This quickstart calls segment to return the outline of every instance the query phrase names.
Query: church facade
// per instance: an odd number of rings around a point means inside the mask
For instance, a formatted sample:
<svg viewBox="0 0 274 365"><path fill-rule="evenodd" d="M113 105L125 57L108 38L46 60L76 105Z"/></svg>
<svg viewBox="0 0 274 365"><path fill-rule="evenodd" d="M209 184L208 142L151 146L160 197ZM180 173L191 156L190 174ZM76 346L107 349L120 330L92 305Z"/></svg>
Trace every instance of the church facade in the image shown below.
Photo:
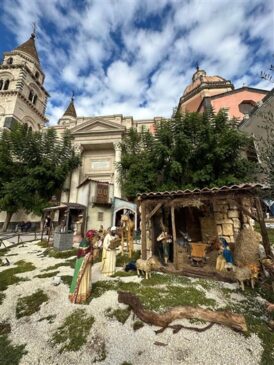
<svg viewBox="0 0 274 365"><path fill-rule="evenodd" d="M163 118L159 117L145 120L135 120L130 116L124 116L120 114L91 117L77 115L73 97L63 115L53 128L61 135L67 130L71 132L75 149L81 156L81 166L68 176L63 188L59 203L77 203L86 207L86 229L94 228L98 229L102 223L105 228L117 223L119 214L125 211L131 211L136 216L136 207L124 199L119 185L116 163L120 161L119 143L128 129L132 127L140 130L144 127L154 132L154 123ZM0 67L0 128L11 128L15 122L25 123L34 130L43 130L46 126L47 120L45 113L49 94L44 87L45 76L41 67L35 43L35 35L31 34L30 39L12 51L4 53L4 57ZM243 101L257 103L266 95L267 91L255 89L240 91L235 90L232 83L219 76L207 76L206 72L198 68L192 77L192 82L185 90L179 102L178 108L179 112L194 111L202 111L211 106L217 111L223 107L231 111L230 116L235 116L234 112ZM41 218L33 215L25 216L22 211L12 216L12 225L23 220L29 220L38 224ZM5 213L0 211L0 225L5 219ZM236 117L240 118L245 114L240 112Z"/></svg>

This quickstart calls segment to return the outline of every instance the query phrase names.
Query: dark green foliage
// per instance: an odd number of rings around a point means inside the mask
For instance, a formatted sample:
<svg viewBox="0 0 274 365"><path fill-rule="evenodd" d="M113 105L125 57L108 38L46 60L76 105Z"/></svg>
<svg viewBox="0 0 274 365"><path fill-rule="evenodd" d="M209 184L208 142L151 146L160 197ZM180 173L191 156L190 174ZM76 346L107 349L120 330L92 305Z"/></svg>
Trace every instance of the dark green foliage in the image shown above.
<svg viewBox="0 0 274 365"><path fill-rule="evenodd" d="M3 365L19 365L20 359L21 359L23 355L27 354L27 352L25 349L26 344L24 345L13 345L10 340L9 340L7 335L2 335L4 336L0 336L0 350L1 348L0 355L0 364Z"/></svg>
<svg viewBox="0 0 274 365"><path fill-rule="evenodd" d="M155 125L155 139L149 132L144 130L140 133L133 129L126 135L120 145L122 157L118 167L121 184L126 196L133 198L139 192L173 190L185 188L198 188L227 185L249 181L254 170L254 164L241 157L241 151L250 143L249 139L237 130L233 121L229 121L225 112L221 110L217 115L210 113L190 113L182 116L178 115L172 119L159 122Z"/></svg>
<svg viewBox="0 0 274 365"><path fill-rule="evenodd" d="M87 315L84 309L77 309L69 316L65 320L62 326L60 326L54 334L51 341L53 345L61 344L59 352L61 353L64 351L78 351L86 342L87 337L94 322L95 321L93 316L87 316Z"/></svg>
<svg viewBox="0 0 274 365"><path fill-rule="evenodd" d="M30 316L34 313L39 311L41 306L44 302L47 302L49 298L48 297L42 290L37 290L36 292L28 296L22 297L18 299L16 307L16 318L18 319L25 316Z"/></svg>
<svg viewBox="0 0 274 365"><path fill-rule="evenodd" d="M33 132L30 128L25 125L18 124L10 131L4 130L0 139L0 210L6 211L11 215L21 208L35 213L40 214L42 209L47 205L52 196L59 193L67 175L80 164L80 158L75 153L71 143L71 138L69 134L65 134L62 138L59 138L55 130L50 128L43 132Z"/></svg>
<svg viewBox="0 0 274 365"><path fill-rule="evenodd" d="M16 274L22 273L35 270L36 267L31 263L21 260L15 263L16 267L12 268L10 268L1 272L0 273L0 292L6 290L9 285L12 285L21 281L25 281L26 279L19 277L16 276Z"/></svg>

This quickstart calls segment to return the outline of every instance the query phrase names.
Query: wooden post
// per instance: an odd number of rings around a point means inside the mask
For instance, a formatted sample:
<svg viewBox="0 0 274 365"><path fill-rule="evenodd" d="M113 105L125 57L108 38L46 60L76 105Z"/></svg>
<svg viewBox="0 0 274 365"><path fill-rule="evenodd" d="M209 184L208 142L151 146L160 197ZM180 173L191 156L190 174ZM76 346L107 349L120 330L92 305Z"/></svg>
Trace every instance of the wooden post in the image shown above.
<svg viewBox="0 0 274 365"><path fill-rule="evenodd" d="M273 257L272 251L271 250L270 243L265 224L261 202L259 197L255 197L255 201L258 218L258 219L260 226L263 241L263 245L265 249L265 251L267 256Z"/></svg>
<svg viewBox="0 0 274 365"><path fill-rule="evenodd" d="M178 268L177 251L177 246L176 242L177 240L176 233L175 216L175 209L173 204L171 207L171 217L172 227L173 245L173 258L174 264L176 271Z"/></svg>
<svg viewBox="0 0 274 365"><path fill-rule="evenodd" d="M147 257L147 252L146 235L146 209L145 202L141 202L141 249L142 259L144 259L144 261Z"/></svg>

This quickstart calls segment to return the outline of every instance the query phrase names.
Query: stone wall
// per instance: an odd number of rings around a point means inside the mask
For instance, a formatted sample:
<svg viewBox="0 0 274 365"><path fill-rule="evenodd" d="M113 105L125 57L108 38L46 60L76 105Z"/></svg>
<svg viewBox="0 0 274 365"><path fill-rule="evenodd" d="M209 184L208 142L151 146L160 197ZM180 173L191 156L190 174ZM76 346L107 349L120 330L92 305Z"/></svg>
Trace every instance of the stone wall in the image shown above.
<svg viewBox="0 0 274 365"><path fill-rule="evenodd" d="M243 223L246 227L252 227L252 223L249 217L241 213L238 208L236 204L228 201L224 199L220 200L216 200L213 204L213 207L218 236L222 236L229 242L235 242L236 237L240 229ZM251 210L251 205L249 199L244 199L243 204L247 210Z"/></svg>

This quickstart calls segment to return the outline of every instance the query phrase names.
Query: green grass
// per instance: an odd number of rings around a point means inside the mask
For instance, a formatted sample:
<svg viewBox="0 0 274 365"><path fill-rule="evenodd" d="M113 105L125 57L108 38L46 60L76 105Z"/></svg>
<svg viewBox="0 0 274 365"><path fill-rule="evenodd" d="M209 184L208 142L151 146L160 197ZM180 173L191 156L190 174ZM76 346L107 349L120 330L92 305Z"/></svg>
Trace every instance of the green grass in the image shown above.
<svg viewBox="0 0 274 365"><path fill-rule="evenodd" d="M77 252L77 250L76 248L70 249L72 250L59 251L54 248L47 248L43 253L44 256L47 256L58 259L65 259L74 256L76 256Z"/></svg>
<svg viewBox="0 0 274 365"><path fill-rule="evenodd" d="M271 245L274 245L274 229L272 228L266 228L270 242ZM261 233L260 225L257 223L255 223L255 230L260 233Z"/></svg>
<svg viewBox="0 0 274 365"><path fill-rule="evenodd" d="M68 266L72 267L70 268L75 268L75 264L77 259L76 257L72 259L66 261L66 264L68 264Z"/></svg>
<svg viewBox="0 0 274 365"><path fill-rule="evenodd" d="M47 278L56 276L59 272L60 271L54 271L52 272L43 274L39 274L33 277L36 278Z"/></svg>
<svg viewBox="0 0 274 365"><path fill-rule="evenodd" d="M25 262L24 260L21 260L15 263L16 267L10 268L1 272L0 273L0 291L3 291L7 289L9 285L11 285L24 281L28 280L28 279L17 277L16 274L32 271L36 269L36 268L33 264L29 262Z"/></svg>
<svg viewBox="0 0 274 365"><path fill-rule="evenodd" d="M61 262L63 263L59 263L55 265L50 266L42 270L41 271L41 272L45 272L57 269L57 268L65 266L71 266L71 263L69 262Z"/></svg>
<svg viewBox="0 0 274 365"><path fill-rule="evenodd" d="M1 335L0 338L0 350L1 348L0 355L0 364L3 365L18 365L23 355L27 354L27 352L25 349L26 344L22 345L13 345L11 341L8 337L7 335Z"/></svg>
<svg viewBox="0 0 274 365"><path fill-rule="evenodd" d="M61 345L59 349L59 353L62 353L64 351L78 351L86 342L87 337L94 322L95 321L93 316L87 316L87 315L84 309L76 309L71 315L67 317L62 325L57 330L53 335L51 341L52 345Z"/></svg>
<svg viewBox="0 0 274 365"><path fill-rule="evenodd" d="M11 327L9 323L7 322L0 322L0 336L9 334L11 331Z"/></svg>
<svg viewBox="0 0 274 365"><path fill-rule="evenodd" d="M138 274L135 272L129 272L121 271L117 271L110 277L126 277L131 276L135 276Z"/></svg>
<svg viewBox="0 0 274 365"><path fill-rule="evenodd" d="M158 274L153 273L151 278L147 280L145 279L140 283L132 283L134 282L125 283L120 280L106 281L102 281L96 282L93 286L93 293L92 298L99 297L109 290L124 291L136 294L140 299L146 309L158 311L163 311L170 307L182 305L191 305L193 306L206 305L211 308L215 308L216 304L215 300L207 298L204 292L196 289L194 285L190 286L186 286L190 279L184 277ZM160 291L158 286L162 286Z"/></svg>
<svg viewBox="0 0 274 365"><path fill-rule="evenodd" d="M42 304L48 301L48 296L41 290L37 290L36 292L31 295L19 298L17 302L16 309L16 318L18 319L22 317L29 316L39 311Z"/></svg>
<svg viewBox="0 0 274 365"><path fill-rule="evenodd" d="M36 243L36 245L38 245L40 247L45 248L49 248L49 245L47 240L43 240L41 241Z"/></svg>
<svg viewBox="0 0 274 365"><path fill-rule="evenodd" d="M123 324L125 323L129 316L131 311L129 308L123 309L119 309L121 308L116 309L108 308L105 312L105 313L108 318L116 318L117 320L118 321Z"/></svg>
<svg viewBox="0 0 274 365"><path fill-rule="evenodd" d="M68 275L64 275L62 276L61 277L61 278L64 284L68 285L70 287L72 280L72 276Z"/></svg>
<svg viewBox="0 0 274 365"><path fill-rule="evenodd" d="M230 311L244 315L247 323L248 330L247 337L254 333L258 335L261 340L263 348L263 352L261 361L261 365L267 365L274 364L274 332L269 329L267 325L266 310L264 304L257 300L258 295L268 297L267 291L262 288L258 288L254 290L250 288L246 288L244 293L239 290L236 292L243 294L246 299L240 302L233 301L229 302L225 309ZM268 293L272 297L273 293Z"/></svg>
<svg viewBox="0 0 274 365"><path fill-rule="evenodd" d="M143 327L144 327L144 323L142 321L138 320L134 322L133 325L133 330L136 331Z"/></svg>

